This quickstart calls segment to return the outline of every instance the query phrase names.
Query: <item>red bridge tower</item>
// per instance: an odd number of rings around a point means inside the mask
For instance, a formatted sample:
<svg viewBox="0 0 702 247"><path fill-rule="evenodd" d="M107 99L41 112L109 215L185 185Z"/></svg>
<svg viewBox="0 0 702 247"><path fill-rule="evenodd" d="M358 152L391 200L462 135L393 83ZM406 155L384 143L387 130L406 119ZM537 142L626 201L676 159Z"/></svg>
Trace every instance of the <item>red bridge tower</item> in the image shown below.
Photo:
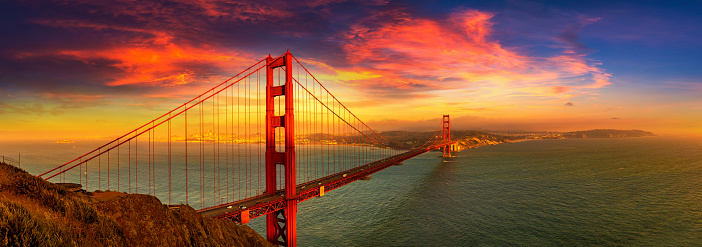
<svg viewBox="0 0 702 247"><path fill-rule="evenodd" d="M266 158L266 194L272 194L276 192L277 184L283 181L276 181L276 166L281 165L284 170L285 208L266 215L266 229L268 241L277 245L290 246L296 246L296 217L297 209L295 163L295 146L293 93L294 83L292 77L292 54L288 51L282 56L274 60L270 55L267 59L266 74ZM276 152L275 136L276 128L285 128L285 152ZM274 78L273 69L282 68L285 74L285 85L273 86ZM275 97L284 96L285 113L281 115L275 115Z"/></svg>
<svg viewBox="0 0 702 247"><path fill-rule="evenodd" d="M443 140L445 143L451 141L450 124L450 119L449 115L443 115L443 132L442 130L443 136ZM448 146L443 147L443 157L452 157L451 154L451 145L446 145Z"/></svg>

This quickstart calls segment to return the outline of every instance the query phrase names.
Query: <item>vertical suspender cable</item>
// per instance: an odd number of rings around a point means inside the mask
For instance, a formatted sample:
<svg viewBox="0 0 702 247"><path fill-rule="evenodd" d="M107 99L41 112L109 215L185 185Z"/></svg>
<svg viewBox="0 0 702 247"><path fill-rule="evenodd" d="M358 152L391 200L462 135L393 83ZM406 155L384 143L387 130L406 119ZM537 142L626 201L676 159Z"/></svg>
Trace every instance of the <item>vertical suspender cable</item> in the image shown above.
<svg viewBox="0 0 702 247"><path fill-rule="evenodd" d="M237 146L237 174L238 178L237 180L238 184L237 188L238 194L238 199L243 199L242 192L245 192L243 188L245 187L245 180L242 187L242 180L244 179L244 175L242 172L242 167L245 168L245 160L242 153L243 146L243 142L241 120L244 115L242 111L243 107L242 96L242 85L246 86L245 85L245 80L242 79L237 85L237 135L238 139Z"/></svg>
<svg viewBox="0 0 702 247"><path fill-rule="evenodd" d="M98 159L98 168L99 166L98 175L98 190L101 190L101 174L102 176L101 169L101 157L103 156L99 156ZM98 153L100 153L100 150L102 149L98 149ZM87 171L87 166L86 169ZM87 182L87 179L86 180Z"/></svg>
<svg viewBox="0 0 702 247"><path fill-rule="evenodd" d="M108 170L107 181L107 190L110 190L110 153L108 150L107 155L107 163L108 161L107 166Z"/></svg>
<svg viewBox="0 0 702 247"><path fill-rule="evenodd" d="M118 138L118 143L119 143L117 147L117 173L118 171L117 177L118 181L117 182L117 191L121 191L120 188L120 153L120 148L121 144Z"/></svg>
<svg viewBox="0 0 702 247"><path fill-rule="evenodd" d="M204 158L203 155L203 151L204 145L203 138L204 134L203 127L203 104L201 100L199 103L199 163L200 165L199 170L200 188L199 195L201 206L201 208L204 207L204 193L203 168L204 164L203 163Z"/></svg>
<svg viewBox="0 0 702 247"><path fill-rule="evenodd" d="M224 108L225 116L224 133L223 138L224 142L225 156L224 161L225 159L225 188L224 192L226 200L226 202L230 202L229 189L229 164L230 166L229 159L229 139L230 135L229 130L229 118L228 120L229 114L229 94L230 86L227 86L227 88L224 92L224 100L225 110Z"/></svg>
<svg viewBox="0 0 702 247"><path fill-rule="evenodd" d="M138 193L138 135L137 137L135 133L135 193Z"/></svg>
<svg viewBox="0 0 702 247"><path fill-rule="evenodd" d="M257 190L256 195L260 195L261 185L261 168L264 164L261 161L262 152L261 147L262 149L260 134L262 130L261 121L261 112L260 107L262 103L261 98L262 100L261 93L260 70L258 70L256 76L257 83L256 86L257 91L256 96L257 114L256 119L257 122L255 130L257 131L257 135L256 144L258 151L257 155L258 159L257 168L258 168L257 175ZM265 97L262 98L265 99ZM265 189L262 190L265 191Z"/></svg>
<svg viewBox="0 0 702 247"><path fill-rule="evenodd" d="M129 140L128 147L129 145L128 158L128 177L129 189L129 193L133 193L131 191L132 186L131 188L131 140Z"/></svg>
<svg viewBox="0 0 702 247"><path fill-rule="evenodd" d="M189 204L189 194L188 190L189 186L188 175L188 133L187 128L188 130L187 119L188 121L187 112L188 108L187 107L187 103L184 105L185 109L184 116L185 120L184 122L185 142L185 180L186 204Z"/></svg>
<svg viewBox="0 0 702 247"><path fill-rule="evenodd" d="M171 122L170 117L171 119L171 115L169 112L168 129L168 174L169 194L169 205L173 204L172 203L172 169L171 162L172 156L171 135Z"/></svg>
<svg viewBox="0 0 702 247"><path fill-rule="evenodd" d="M151 146L152 136L152 130L149 130L148 133L148 138L147 142L148 148L148 154L147 158L148 162L148 173L147 171L148 179L148 194L151 194L152 190L151 171L152 167L151 158L151 151L152 144Z"/></svg>
<svg viewBox="0 0 702 247"><path fill-rule="evenodd" d="M216 200L217 202L216 191L216 181L217 177L216 168L215 170L217 159L216 154L216 150L217 136L215 132L216 129L215 124L215 111L216 113L215 104L215 99L214 92L213 90L212 103L212 122L213 122L212 126L213 126L212 133L214 141L213 142L213 155L212 159L213 169L212 179L213 185L213 205L217 205Z"/></svg>
<svg viewBox="0 0 702 247"><path fill-rule="evenodd" d="M153 137L152 144L152 158L151 156L152 162L152 172L153 196L156 196L156 178L155 180L156 172L156 163L155 158L156 152L155 145L156 141L155 130L154 122L152 122L152 139Z"/></svg>

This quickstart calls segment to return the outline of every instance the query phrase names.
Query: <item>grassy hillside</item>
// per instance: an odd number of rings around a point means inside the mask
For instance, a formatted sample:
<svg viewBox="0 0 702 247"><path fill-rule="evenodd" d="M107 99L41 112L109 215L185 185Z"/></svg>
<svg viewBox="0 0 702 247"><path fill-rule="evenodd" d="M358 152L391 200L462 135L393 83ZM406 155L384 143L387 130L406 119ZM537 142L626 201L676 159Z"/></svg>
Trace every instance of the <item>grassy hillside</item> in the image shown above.
<svg viewBox="0 0 702 247"><path fill-rule="evenodd" d="M456 141L460 149L467 149L481 146L490 145L507 142L509 141L509 137L500 136L472 130L453 130L451 133L451 140ZM380 133L380 135L404 148L415 148L424 144L434 136L440 136L442 132L419 132L397 131L388 131Z"/></svg>
<svg viewBox="0 0 702 247"><path fill-rule="evenodd" d="M79 193L70 192L56 185L35 177L11 165L0 163L0 246L271 246L267 241L247 226L239 226L230 221L204 218L188 205L182 205L175 209L170 209L153 196L113 192Z"/></svg>
<svg viewBox="0 0 702 247"><path fill-rule="evenodd" d="M475 148L488 145L493 145L508 142L514 139L508 137L490 134L482 132L469 130L457 130L452 132L452 140L456 141L458 146L458 152L462 149L466 149Z"/></svg>

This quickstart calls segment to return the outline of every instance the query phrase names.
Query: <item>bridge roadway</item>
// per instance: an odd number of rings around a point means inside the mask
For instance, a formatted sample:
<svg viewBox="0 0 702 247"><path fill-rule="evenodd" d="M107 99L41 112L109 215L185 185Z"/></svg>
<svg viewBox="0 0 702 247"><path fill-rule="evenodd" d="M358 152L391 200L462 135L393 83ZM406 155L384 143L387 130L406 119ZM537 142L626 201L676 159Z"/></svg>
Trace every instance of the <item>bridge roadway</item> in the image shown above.
<svg viewBox="0 0 702 247"><path fill-rule="evenodd" d="M449 142L422 148L412 149L407 152L396 155L345 171L322 178L298 185L295 198L299 203L314 197L320 196L322 185L324 192L330 191L357 180L363 179L372 174L426 152L440 148L456 142ZM272 194L266 194L242 200L202 209L197 211L203 216L218 219L227 218L239 223L246 224L251 219L266 215L267 214L285 208L286 202L284 195L284 190L279 190Z"/></svg>

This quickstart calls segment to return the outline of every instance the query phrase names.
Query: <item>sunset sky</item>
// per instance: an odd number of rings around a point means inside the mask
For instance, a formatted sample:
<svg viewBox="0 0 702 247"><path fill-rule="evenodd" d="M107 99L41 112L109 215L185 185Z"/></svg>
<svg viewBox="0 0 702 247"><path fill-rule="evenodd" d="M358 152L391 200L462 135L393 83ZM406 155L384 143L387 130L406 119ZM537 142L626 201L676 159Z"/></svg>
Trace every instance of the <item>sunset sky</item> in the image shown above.
<svg viewBox="0 0 702 247"><path fill-rule="evenodd" d="M209 0L138 1L132 0L99 1L87 0L25 1L0 1L0 139L37 138L67 139L122 134L179 105L268 55L280 55L288 49L307 66L348 108L377 130L432 130L437 128L442 114L451 114L453 129L530 130L562 131L606 128L650 130L657 134L702 134L702 3L698 1L472 1L348 1L340 0L294 1L243 1Z"/></svg>

